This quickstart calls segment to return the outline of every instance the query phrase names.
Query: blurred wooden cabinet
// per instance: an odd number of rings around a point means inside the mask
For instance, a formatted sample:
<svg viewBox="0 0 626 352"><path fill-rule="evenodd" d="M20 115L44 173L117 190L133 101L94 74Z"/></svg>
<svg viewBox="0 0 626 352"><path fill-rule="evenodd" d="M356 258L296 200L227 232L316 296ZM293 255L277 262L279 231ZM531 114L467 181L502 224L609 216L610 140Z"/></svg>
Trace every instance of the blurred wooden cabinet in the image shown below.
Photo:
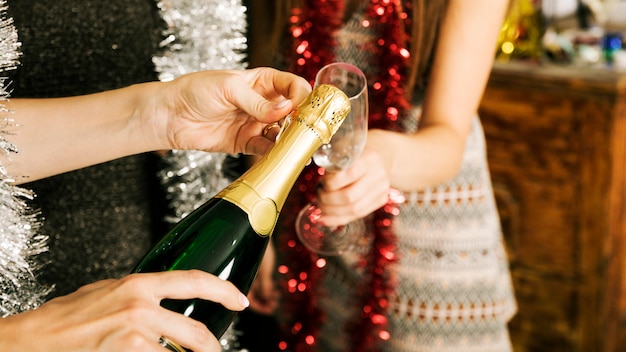
<svg viewBox="0 0 626 352"><path fill-rule="evenodd" d="M511 264L519 310L511 325L511 332L516 351L568 351L583 352L622 351L626 349L626 73L574 68L533 66L522 63L508 63L494 66L480 109L487 140L488 156Z"/></svg>

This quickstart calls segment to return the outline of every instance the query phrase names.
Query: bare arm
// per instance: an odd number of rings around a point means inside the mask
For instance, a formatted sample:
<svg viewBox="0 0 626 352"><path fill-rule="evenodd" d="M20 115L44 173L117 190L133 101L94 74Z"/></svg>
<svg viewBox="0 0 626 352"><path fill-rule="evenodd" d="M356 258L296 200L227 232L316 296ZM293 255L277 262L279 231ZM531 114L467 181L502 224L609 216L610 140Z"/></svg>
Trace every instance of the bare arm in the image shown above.
<svg viewBox="0 0 626 352"><path fill-rule="evenodd" d="M419 129L414 135L382 130L370 130L366 147L362 155L348 170L334 174L327 174L323 180L324 188L318 192L321 206L325 214L323 220L329 225L337 225L365 216L385 204L389 187L405 190L417 190L436 185L453 177L459 170L466 141L492 66L498 34L508 4L506 0L450 0L443 21L432 71L423 106Z"/></svg>
<svg viewBox="0 0 626 352"><path fill-rule="evenodd" d="M139 84L116 90L82 96L52 99L12 99L5 105L13 112L10 117L16 122L15 134L7 138L20 149L17 154L0 157L0 161L11 175L25 177L21 182L30 181L125 156L148 151L168 149L193 149L234 153L262 153L273 143L260 135L265 125L283 117L309 93L310 87L304 79L288 73L266 68L238 71L207 71L187 75L166 83L156 82Z"/></svg>
<svg viewBox="0 0 626 352"><path fill-rule="evenodd" d="M380 131L372 131L368 142L373 149L382 154L382 159L388 161L386 167L392 186L405 190L415 190L438 184L454 176L459 169L467 136L470 130L472 118L476 113L489 76L493 61L498 34L507 6L507 1L479 0L472 1L458 0L451 0L443 21L433 68L423 106L419 131L411 135Z"/></svg>

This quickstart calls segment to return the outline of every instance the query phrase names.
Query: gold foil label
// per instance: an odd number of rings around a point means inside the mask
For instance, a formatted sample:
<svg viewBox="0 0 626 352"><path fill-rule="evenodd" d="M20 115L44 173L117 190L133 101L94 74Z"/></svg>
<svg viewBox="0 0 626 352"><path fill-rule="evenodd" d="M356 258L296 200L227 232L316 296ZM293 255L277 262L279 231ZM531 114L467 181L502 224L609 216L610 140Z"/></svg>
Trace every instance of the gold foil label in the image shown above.
<svg viewBox="0 0 626 352"><path fill-rule="evenodd" d="M251 187L243 181L236 181L218 194L215 198L222 198L236 205L248 214L248 218L251 226L256 233L262 236L268 236L272 233L277 221L279 213L276 204L273 200L267 198L263 198Z"/></svg>
<svg viewBox="0 0 626 352"><path fill-rule="evenodd" d="M329 143L332 137L341 125L350 110L350 102L348 97L339 89L333 86L324 84L317 87L297 108L291 115L292 119L297 120L304 124L318 135L323 144Z"/></svg>
<svg viewBox="0 0 626 352"><path fill-rule="evenodd" d="M228 187L215 196L224 199L238 206L247 213L251 226L260 236L269 236L275 227L279 214L292 187L315 151L323 144L328 143L350 111L350 103L348 97L338 88L328 85L322 85L315 88L299 106L288 117L288 122L280 132L280 136L273 148L245 173Z"/></svg>

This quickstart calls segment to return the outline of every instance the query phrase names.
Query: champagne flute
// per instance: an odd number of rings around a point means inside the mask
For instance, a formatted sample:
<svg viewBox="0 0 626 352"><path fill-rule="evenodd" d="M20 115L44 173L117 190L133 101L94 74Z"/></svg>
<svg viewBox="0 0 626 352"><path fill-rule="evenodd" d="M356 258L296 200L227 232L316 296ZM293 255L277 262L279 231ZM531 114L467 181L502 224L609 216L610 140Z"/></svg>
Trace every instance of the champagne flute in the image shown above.
<svg viewBox="0 0 626 352"><path fill-rule="evenodd" d="M328 172L335 172L346 169L361 153L366 143L368 124L368 104L367 83L365 75L359 68L347 63L338 62L324 66L317 74L314 85L330 84L342 90L349 98L351 110L329 143L320 147L313 156L314 163ZM328 227L320 222L321 211L314 203L308 203L298 214L295 225L297 234L301 242L310 250L321 255L338 255L352 247L365 228L362 218L344 225L335 227Z"/></svg>

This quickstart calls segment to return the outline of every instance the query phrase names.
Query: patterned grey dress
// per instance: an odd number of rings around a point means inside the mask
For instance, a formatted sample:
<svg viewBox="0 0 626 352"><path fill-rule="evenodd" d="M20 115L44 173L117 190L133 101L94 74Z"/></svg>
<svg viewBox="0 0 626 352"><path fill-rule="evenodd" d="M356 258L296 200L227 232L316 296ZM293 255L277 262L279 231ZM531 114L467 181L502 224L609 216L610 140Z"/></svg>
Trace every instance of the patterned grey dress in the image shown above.
<svg viewBox="0 0 626 352"><path fill-rule="evenodd" d="M512 349L506 324L517 310L486 158L486 147L482 127L477 116L473 122L459 173L449 182L422 191L406 193L393 227L398 238L399 262L391 269L396 272L398 284L389 301L388 317L391 330L391 338L383 347L384 351L402 352L431 351L508 351ZM329 259L320 303L327 317L327 323L322 329L320 351L346 351L348 340L346 334L339 334L347 322L358 313L356 287L363 276L355 269L357 260L368 250L366 238L363 245L350 253ZM372 28L366 29L360 25L363 12L355 14L340 32L336 60L352 63L366 72L381 69L364 50L358 50L359 43L369 42L376 33ZM415 106L410 123L404 128L408 134L416 129L419 116L419 107Z"/></svg>

